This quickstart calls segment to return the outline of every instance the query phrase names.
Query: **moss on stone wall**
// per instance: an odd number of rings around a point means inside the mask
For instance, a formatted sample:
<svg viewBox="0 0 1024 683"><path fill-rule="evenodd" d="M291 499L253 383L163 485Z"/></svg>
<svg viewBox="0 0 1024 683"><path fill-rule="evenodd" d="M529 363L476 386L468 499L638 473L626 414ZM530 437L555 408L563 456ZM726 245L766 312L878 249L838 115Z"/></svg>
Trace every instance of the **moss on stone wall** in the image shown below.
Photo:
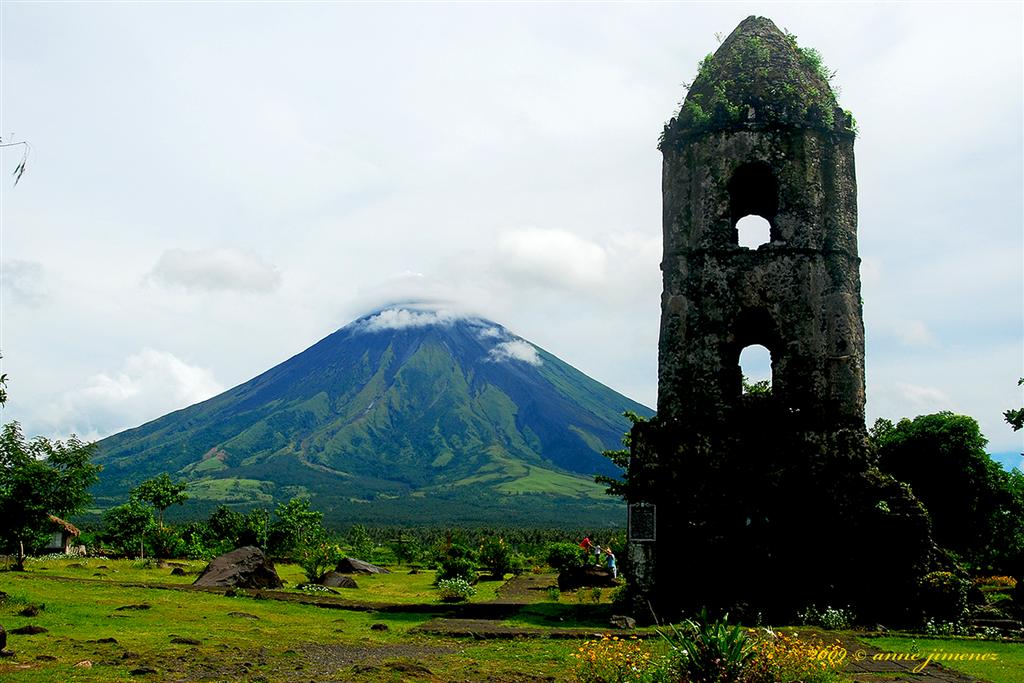
<svg viewBox="0 0 1024 683"><path fill-rule="evenodd" d="M750 17L741 23L723 43L716 53L707 55L701 62L696 76L677 116L667 123L660 144L677 144L686 138L705 131L776 126L813 128L840 134L855 134L855 124L851 115L839 107L830 82L836 74L824 66L820 53L816 49L800 47L794 35L780 31L770 20L760 17Z"/></svg>

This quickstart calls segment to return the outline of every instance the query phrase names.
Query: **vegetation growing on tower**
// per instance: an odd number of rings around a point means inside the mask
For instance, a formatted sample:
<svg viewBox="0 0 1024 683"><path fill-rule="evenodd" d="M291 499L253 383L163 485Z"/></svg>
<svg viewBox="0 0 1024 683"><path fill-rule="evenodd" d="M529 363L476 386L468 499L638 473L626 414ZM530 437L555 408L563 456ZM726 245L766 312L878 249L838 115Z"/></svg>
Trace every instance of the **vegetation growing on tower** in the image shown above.
<svg viewBox="0 0 1024 683"><path fill-rule="evenodd" d="M699 65L697 76L687 87L688 93L677 115L667 123L660 144L676 144L693 133L747 126L772 126L779 125L814 128L833 133L856 134L856 124L850 112L839 108L833 86L836 71L825 66L821 55L815 48L800 47L794 34L780 31L768 20L752 17L742 23L723 43L717 52L705 56Z"/></svg>

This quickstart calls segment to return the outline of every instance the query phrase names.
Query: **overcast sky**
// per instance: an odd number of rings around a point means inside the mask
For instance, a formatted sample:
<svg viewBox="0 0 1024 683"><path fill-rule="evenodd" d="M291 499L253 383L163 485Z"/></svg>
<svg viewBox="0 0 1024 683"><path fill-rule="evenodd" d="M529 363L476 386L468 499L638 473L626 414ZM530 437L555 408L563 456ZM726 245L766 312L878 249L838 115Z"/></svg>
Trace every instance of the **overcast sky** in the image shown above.
<svg viewBox="0 0 1024 683"><path fill-rule="evenodd" d="M2 160L0 348L11 397L2 419L21 419L27 434L106 436L242 383L380 304L401 299L445 299L496 321L617 390L652 407L656 403L661 234L659 132L679 103L700 59L749 14L766 15L822 53L862 131L856 144L870 421L951 409L978 418L994 453L1024 450L1024 433L1014 434L1001 418L1004 409L1023 404L1015 379L1024 374L1024 251L1022 221L1022 4L903 4L484 4L28 3L0 2L0 133L5 141L29 140L33 148L24 179L11 187L19 149L5 149Z"/></svg>

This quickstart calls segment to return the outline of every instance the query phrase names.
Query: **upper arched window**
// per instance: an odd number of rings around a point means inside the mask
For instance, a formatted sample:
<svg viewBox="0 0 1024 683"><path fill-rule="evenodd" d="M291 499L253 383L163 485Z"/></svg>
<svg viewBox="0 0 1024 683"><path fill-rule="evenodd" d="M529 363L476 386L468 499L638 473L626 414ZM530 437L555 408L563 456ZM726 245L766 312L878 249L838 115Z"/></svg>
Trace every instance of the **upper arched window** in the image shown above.
<svg viewBox="0 0 1024 683"><path fill-rule="evenodd" d="M778 184L770 167L762 162L750 162L742 165L735 170L728 184L731 225L737 244L751 249L774 239L774 222L778 209Z"/></svg>

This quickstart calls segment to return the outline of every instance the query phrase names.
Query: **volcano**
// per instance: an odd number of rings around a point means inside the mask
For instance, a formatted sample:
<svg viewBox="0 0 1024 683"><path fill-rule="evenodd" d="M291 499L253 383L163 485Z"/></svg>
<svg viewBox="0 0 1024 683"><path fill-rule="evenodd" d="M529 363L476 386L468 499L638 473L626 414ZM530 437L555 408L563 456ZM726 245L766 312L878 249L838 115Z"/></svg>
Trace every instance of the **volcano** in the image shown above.
<svg viewBox="0 0 1024 683"><path fill-rule="evenodd" d="M650 417L652 410L618 393L491 320L412 305L385 308L355 320L304 351L256 377L217 396L100 441L97 461L104 466L95 493L100 506L118 504L137 483L163 472L189 480L190 503L179 514L198 515L220 503L240 507L269 506L296 496L307 496L333 522L556 524L571 516L580 523L622 523L622 507L593 482L593 474L619 474L601 451L620 448L621 438L630 426L625 410Z"/></svg>

